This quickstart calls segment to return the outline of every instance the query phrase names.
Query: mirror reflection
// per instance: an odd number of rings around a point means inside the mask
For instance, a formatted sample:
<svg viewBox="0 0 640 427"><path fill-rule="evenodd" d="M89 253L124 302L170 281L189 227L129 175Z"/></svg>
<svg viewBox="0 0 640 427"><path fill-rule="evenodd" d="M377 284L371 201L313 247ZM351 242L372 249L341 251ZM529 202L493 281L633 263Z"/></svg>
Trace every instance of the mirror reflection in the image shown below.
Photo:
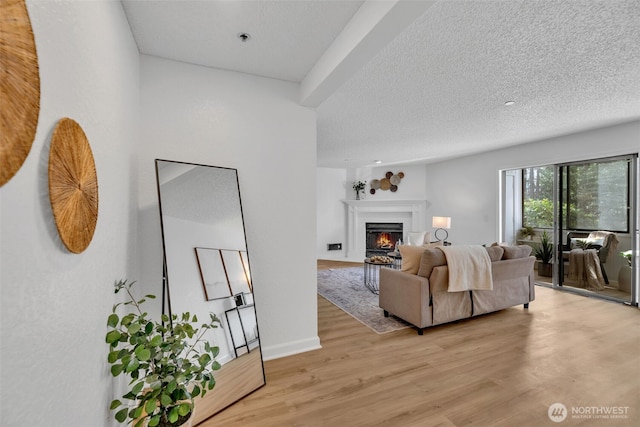
<svg viewBox="0 0 640 427"><path fill-rule="evenodd" d="M222 327L209 332L208 340L221 349L218 360L223 366L216 374L216 387L197 401L193 426L210 417L265 384L265 380L250 270L250 258L247 248L237 173L234 169L163 160L156 160L156 171L164 249L167 304L170 313L190 312L202 319L209 319L209 313L215 313L222 322Z"/></svg>

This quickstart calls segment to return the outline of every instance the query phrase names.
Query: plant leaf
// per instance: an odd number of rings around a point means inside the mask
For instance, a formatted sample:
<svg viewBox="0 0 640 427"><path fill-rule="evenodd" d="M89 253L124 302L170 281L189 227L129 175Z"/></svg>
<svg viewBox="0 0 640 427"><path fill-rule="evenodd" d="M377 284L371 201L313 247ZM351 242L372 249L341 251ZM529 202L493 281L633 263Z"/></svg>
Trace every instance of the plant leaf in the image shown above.
<svg viewBox="0 0 640 427"><path fill-rule="evenodd" d="M135 354L139 361L146 361L150 359L151 355L151 354L150 350L143 346L140 346L135 349Z"/></svg>
<svg viewBox="0 0 640 427"><path fill-rule="evenodd" d="M127 329L130 335L131 333L132 335L136 333L141 330L141 325L138 323L133 323L129 325Z"/></svg>
<svg viewBox="0 0 640 427"><path fill-rule="evenodd" d="M115 419L119 422L121 423L125 421L127 417L128 410L129 409L125 408L116 413L115 415Z"/></svg>
<svg viewBox="0 0 640 427"><path fill-rule="evenodd" d="M158 335L157 335L153 337L149 343L150 346L155 347L159 346L162 342L162 336Z"/></svg>
<svg viewBox="0 0 640 427"><path fill-rule="evenodd" d="M184 416L190 413L191 411L191 405L187 403L181 403L178 408L178 412L180 416Z"/></svg>
<svg viewBox="0 0 640 427"><path fill-rule="evenodd" d="M111 372L114 377L120 375L118 374L122 373L125 367L123 364L115 364L111 366Z"/></svg>
<svg viewBox="0 0 640 427"><path fill-rule="evenodd" d="M111 330L106 334L106 338L105 341L110 344L112 344L116 343L120 340L121 336L121 333L117 330Z"/></svg>
<svg viewBox="0 0 640 427"><path fill-rule="evenodd" d="M131 418L135 419L140 418L143 414L143 407L141 406L137 406L131 413Z"/></svg>
<svg viewBox="0 0 640 427"><path fill-rule="evenodd" d="M127 365L125 371L129 373L135 371L139 368L139 363L138 359L134 358L133 357Z"/></svg>
<svg viewBox="0 0 640 427"><path fill-rule="evenodd" d="M119 351L113 351L109 353L108 357L108 361L111 365L112 364L118 360Z"/></svg>
<svg viewBox="0 0 640 427"><path fill-rule="evenodd" d="M110 410L113 410L117 408L122 405L122 403L121 401L116 399L112 401L110 406Z"/></svg>
<svg viewBox="0 0 640 427"><path fill-rule="evenodd" d="M210 355L205 353L200 356L198 361L202 367L206 367L208 365L211 360L211 356Z"/></svg>
<svg viewBox="0 0 640 427"><path fill-rule="evenodd" d="M165 407L166 407L172 404L173 402L172 398L168 395L163 393L160 397L161 405Z"/></svg>
<svg viewBox="0 0 640 427"><path fill-rule="evenodd" d="M154 399L152 399L147 401L144 407L146 413L150 415L153 414L156 408L156 400Z"/></svg>
<svg viewBox="0 0 640 427"><path fill-rule="evenodd" d="M168 417L168 421L173 424L174 423L178 420L179 416L177 407L173 407L169 412Z"/></svg>
<svg viewBox="0 0 640 427"><path fill-rule="evenodd" d="M113 328L117 326L119 320L119 316L117 314L113 313L108 318L107 324L108 326Z"/></svg>
<svg viewBox="0 0 640 427"><path fill-rule="evenodd" d="M124 316L121 321L121 324L126 327L127 326L132 322L135 316L133 314L129 314L125 316Z"/></svg>
<svg viewBox="0 0 640 427"><path fill-rule="evenodd" d="M211 351L211 353L214 358L218 356L220 351L220 350L218 346L214 346Z"/></svg>
<svg viewBox="0 0 640 427"><path fill-rule="evenodd" d="M160 421L161 417L159 414L154 416L149 420L148 426L150 427L154 427L158 425Z"/></svg>
<svg viewBox="0 0 640 427"><path fill-rule="evenodd" d="M132 394L137 395L141 392L144 386L144 381L140 381L132 387L131 392Z"/></svg>

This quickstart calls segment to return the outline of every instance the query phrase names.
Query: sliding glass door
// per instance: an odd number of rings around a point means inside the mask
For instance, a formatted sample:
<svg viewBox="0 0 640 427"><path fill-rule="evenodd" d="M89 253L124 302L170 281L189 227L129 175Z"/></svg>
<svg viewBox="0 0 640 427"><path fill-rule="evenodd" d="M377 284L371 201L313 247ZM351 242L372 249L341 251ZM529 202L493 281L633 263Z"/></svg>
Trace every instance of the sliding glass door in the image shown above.
<svg viewBox="0 0 640 427"><path fill-rule="evenodd" d="M630 302L635 300L631 287L632 269L630 263L622 254L631 253L637 241L635 204L636 156L618 157L555 165L556 198L554 206L556 219L554 233L557 252L554 284L579 293L586 293L617 301Z"/></svg>
<svg viewBox="0 0 640 427"><path fill-rule="evenodd" d="M501 239L506 242L531 245L539 258L543 258L542 241L547 236L553 244L550 260L541 259L537 262L536 279L538 283L582 294L628 303L637 304L638 298L636 291L638 257L630 255L638 252L638 162L637 155L623 156L552 165L544 165L502 172L502 219Z"/></svg>

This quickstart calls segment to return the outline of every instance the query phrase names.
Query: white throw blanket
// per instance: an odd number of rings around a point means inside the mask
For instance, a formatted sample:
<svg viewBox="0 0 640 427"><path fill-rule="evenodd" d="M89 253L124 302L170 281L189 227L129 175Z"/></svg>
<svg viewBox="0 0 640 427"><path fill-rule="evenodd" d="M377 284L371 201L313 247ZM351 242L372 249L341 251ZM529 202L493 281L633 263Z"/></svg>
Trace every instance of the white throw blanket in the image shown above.
<svg viewBox="0 0 640 427"><path fill-rule="evenodd" d="M440 246L439 249L443 251L447 260L449 277L448 292L456 292L472 290L493 290L493 286L491 264L491 260L486 249L481 246Z"/></svg>

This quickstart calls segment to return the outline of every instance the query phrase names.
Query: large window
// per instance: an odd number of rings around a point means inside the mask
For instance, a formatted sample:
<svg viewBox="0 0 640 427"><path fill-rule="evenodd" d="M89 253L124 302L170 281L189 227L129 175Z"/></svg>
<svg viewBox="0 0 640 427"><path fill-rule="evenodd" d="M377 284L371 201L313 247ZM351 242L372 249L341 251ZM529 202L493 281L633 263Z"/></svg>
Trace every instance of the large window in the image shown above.
<svg viewBox="0 0 640 427"><path fill-rule="evenodd" d="M543 166L523 169L523 226L538 228L553 228L553 184L554 166Z"/></svg>
<svg viewBox="0 0 640 427"><path fill-rule="evenodd" d="M629 233L629 187L630 165L629 159L616 159L612 160L593 161L562 166L560 170L562 181L562 212L564 229L583 230L605 230ZM543 166L523 169L523 225L538 228L553 228L553 184L554 166Z"/></svg>
<svg viewBox="0 0 640 427"><path fill-rule="evenodd" d="M589 230L607 230L627 233L629 229L629 185L630 163L627 159L593 162L564 166L561 170L563 185L563 215L566 229Z"/></svg>

